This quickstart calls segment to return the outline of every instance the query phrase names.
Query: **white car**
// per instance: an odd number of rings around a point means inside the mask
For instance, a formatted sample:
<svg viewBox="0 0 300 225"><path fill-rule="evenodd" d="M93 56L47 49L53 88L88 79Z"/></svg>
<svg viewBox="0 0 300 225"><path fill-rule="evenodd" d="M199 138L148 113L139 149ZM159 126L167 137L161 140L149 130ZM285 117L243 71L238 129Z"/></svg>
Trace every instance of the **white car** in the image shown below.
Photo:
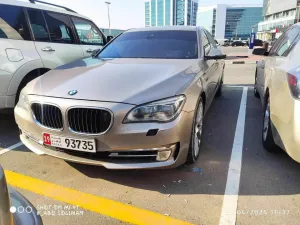
<svg viewBox="0 0 300 225"><path fill-rule="evenodd" d="M7 108L13 108L18 100L19 94L21 90L28 82L50 70L78 59L89 57L97 50L102 48L106 44L107 40L105 36L95 24L88 18L78 14L69 8L33 0L26 2L11 0L0 0L0 100L0 109Z"/></svg>

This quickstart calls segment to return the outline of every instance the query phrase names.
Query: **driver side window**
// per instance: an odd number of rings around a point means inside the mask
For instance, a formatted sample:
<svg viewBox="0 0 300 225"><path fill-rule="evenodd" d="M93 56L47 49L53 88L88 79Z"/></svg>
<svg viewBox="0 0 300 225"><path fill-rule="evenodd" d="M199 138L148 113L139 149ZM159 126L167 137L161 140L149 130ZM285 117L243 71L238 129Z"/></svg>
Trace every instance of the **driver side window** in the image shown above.
<svg viewBox="0 0 300 225"><path fill-rule="evenodd" d="M216 48L218 43L206 29L205 32L205 33L210 43L211 47L212 47Z"/></svg>
<svg viewBox="0 0 300 225"><path fill-rule="evenodd" d="M95 25L90 22L86 20L74 17L72 17L72 20L74 24L80 41L82 45L104 45L104 40L103 35Z"/></svg>
<svg viewBox="0 0 300 225"><path fill-rule="evenodd" d="M275 55L280 56L287 56L288 53L290 48L292 47L292 45L299 34L299 29L297 28L292 28L286 32L283 40L280 44L276 52L277 54Z"/></svg>
<svg viewBox="0 0 300 225"><path fill-rule="evenodd" d="M203 50L204 48L205 55L208 55L210 51L211 47L210 43L206 35L202 29L201 33L202 45Z"/></svg>

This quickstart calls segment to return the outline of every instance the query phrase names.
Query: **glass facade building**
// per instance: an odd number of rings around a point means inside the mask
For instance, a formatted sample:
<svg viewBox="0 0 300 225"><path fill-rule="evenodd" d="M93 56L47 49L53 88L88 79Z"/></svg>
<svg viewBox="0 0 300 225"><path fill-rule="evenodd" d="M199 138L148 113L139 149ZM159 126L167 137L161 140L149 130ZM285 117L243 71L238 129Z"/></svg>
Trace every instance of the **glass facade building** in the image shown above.
<svg viewBox="0 0 300 225"><path fill-rule="evenodd" d="M241 39L243 40L249 38L252 28L253 26L255 30L256 33L257 31L257 24L263 19L262 14L262 7L238 7L236 8L227 8L226 18L225 33L225 38L228 39Z"/></svg>
<svg viewBox="0 0 300 225"><path fill-rule="evenodd" d="M145 2L145 24L146 26L150 26L151 15L150 14L150 2Z"/></svg>
<svg viewBox="0 0 300 225"><path fill-rule="evenodd" d="M219 4L221 5L205 6L206 7L200 6L198 10L197 21L197 25L205 27L216 39L223 39L244 40L248 39L252 30L252 27L254 27L256 33L258 23L263 20L262 13L263 8L261 6L253 5L229 5Z"/></svg>
<svg viewBox="0 0 300 225"><path fill-rule="evenodd" d="M198 0L145 0L145 26L160 26L181 25L196 26L196 22L198 6Z"/></svg>
<svg viewBox="0 0 300 225"><path fill-rule="evenodd" d="M258 32L257 34L258 38L264 41L273 41L279 38L284 31L289 27L295 23L300 22L300 0L264 0L263 12L264 20L258 24Z"/></svg>

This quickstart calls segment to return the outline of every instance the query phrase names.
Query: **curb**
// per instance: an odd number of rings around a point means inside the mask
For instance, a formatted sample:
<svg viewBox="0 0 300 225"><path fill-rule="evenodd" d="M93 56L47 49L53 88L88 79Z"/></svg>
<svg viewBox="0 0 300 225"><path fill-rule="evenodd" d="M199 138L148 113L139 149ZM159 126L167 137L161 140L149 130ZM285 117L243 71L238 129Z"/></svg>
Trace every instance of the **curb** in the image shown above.
<svg viewBox="0 0 300 225"><path fill-rule="evenodd" d="M255 64L258 62L256 61L225 61L226 64Z"/></svg>

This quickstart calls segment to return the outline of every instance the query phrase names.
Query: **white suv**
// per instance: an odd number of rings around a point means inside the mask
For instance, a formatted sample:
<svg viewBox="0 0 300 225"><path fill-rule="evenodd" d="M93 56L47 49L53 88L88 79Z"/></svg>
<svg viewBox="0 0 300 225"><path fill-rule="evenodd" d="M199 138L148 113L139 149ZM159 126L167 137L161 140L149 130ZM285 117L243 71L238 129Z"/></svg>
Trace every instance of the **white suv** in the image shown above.
<svg viewBox="0 0 300 225"><path fill-rule="evenodd" d="M92 21L68 8L34 0L30 0L26 2L11 0L0 0L0 109L7 108L13 108L18 100L20 91L28 82L50 70L62 65L81 58L90 57L94 51L103 47L107 41L105 36L100 30ZM45 4L52 5L47 7Z"/></svg>

